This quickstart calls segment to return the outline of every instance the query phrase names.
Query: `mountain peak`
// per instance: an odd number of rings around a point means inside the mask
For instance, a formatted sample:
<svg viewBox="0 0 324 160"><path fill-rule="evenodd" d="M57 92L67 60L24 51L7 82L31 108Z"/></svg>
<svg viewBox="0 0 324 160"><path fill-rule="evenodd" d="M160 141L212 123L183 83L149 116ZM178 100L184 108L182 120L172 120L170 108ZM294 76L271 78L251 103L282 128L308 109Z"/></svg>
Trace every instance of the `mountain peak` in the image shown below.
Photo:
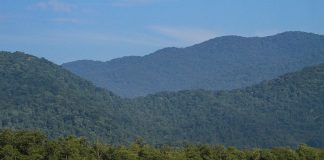
<svg viewBox="0 0 324 160"><path fill-rule="evenodd" d="M284 31L286 32L282 32L274 35L272 36L289 36L304 35L319 35L311 32L297 31Z"/></svg>

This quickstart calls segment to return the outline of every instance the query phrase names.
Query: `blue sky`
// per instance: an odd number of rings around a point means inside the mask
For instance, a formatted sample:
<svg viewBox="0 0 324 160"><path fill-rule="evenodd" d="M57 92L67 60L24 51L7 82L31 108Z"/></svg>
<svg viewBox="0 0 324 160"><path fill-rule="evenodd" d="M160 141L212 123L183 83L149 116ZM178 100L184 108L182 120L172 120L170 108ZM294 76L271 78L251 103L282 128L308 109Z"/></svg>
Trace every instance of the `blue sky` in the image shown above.
<svg viewBox="0 0 324 160"><path fill-rule="evenodd" d="M286 31L303 31L324 34L324 0L318 0L0 0L0 50L13 51L23 51L40 57L44 57L58 64L81 59L88 59L104 61L119 57L133 55L144 55L168 46L184 47L216 37L226 35L257 36L264 36Z"/></svg>

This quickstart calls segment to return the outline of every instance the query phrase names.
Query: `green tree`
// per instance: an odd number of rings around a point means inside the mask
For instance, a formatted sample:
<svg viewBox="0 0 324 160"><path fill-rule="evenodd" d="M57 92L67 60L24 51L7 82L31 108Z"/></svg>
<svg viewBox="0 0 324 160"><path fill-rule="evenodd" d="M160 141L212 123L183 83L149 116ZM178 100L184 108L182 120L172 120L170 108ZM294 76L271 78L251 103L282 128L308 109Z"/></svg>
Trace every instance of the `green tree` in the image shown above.
<svg viewBox="0 0 324 160"><path fill-rule="evenodd" d="M303 144L299 145L299 146L297 150L297 152L300 158L300 160L320 160L319 154L317 150L313 148L306 145L306 144Z"/></svg>

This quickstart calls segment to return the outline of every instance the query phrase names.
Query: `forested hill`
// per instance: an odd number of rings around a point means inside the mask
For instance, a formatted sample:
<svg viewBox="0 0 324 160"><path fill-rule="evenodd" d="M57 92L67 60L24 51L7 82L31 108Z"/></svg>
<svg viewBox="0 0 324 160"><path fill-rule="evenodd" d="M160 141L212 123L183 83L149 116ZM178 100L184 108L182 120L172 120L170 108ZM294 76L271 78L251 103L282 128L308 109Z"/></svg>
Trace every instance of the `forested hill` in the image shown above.
<svg viewBox="0 0 324 160"><path fill-rule="evenodd" d="M324 62L324 36L310 33L300 32L286 32L275 35L264 37L251 37L227 36L215 38L199 44L185 48L166 48L155 52L146 56L140 57L135 56L120 58L105 62L82 60L63 64L63 67L101 87L106 88L121 96L132 97L145 95L162 91L174 91L188 89L203 89L212 90L235 89L244 87L259 83L264 80L269 80L286 73L299 70L304 67L318 64Z"/></svg>
<svg viewBox="0 0 324 160"><path fill-rule="evenodd" d="M228 145L241 146L284 146L286 145L295 146L299 143L306 143L316 146L324 146L324 140L324 64L313 67L306 68L298 72L285 75L270 81L265 81L260 84L241 90L222 91L216 92L200 90L193 91L165 92L148 96L134 100L133 104L142 109L136 111L142 112L144 108L148 113L146 119L152 119L149 121L143 121L142 124L149 123L144 127L151 131L157 131L150 134L151 139L158 139L158 137L163 137L163 141L174 142L185 139L191 141L202 143L222 143ZM138 131L147 131L143 129Z"/></svg>
<svg viewBox="0 0 324 160"><path fill-rule="evenodd" d="M231 145L239 147L250 147L295 146L301 143L306 143L312 146L324 146L324 64L310 67L294 73L287 74L271 81L266 81L248 88L228 91L217 91L191 90L175 92L163 92L133 99L123 99L106 90L95 87L90 83L74 75L49 61L21 53L0 52L0 128L36 128L44 131L52 137L74 134L80 136L85 136L91 139L99 139L116 144L129 142L141 135L148 143L157 145L162 144L181 144L186 141L196 143L207 143Z"/></svg>
<svg viewBox="0 0 324 160"><path fill-rule="evenodd" d="M110 92L96 87L89 82L78 77L68 71L57 65L44 59L40 59L33 56L18 52L13 53L5 52L0 52L0 121L0 128L21 128L40 129L48 134L52 137L62 135L76 135L96 138L99 137L108 137L113 140L114 136L110 134L110 130L118 127L113 116L119 116L115 111L121 106L116 107L116 103L118 103L120 98L114 95ZM116 131L115 135L122 135L128 132L119 133Z"/></svg>

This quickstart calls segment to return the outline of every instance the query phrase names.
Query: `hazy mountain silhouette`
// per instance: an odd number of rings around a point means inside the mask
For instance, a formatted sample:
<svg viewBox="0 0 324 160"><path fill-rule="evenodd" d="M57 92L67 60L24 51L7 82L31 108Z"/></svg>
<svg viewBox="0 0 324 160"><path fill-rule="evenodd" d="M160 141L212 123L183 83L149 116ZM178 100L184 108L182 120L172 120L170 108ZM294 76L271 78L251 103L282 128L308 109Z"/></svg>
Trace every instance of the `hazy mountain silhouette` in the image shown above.
<svg viewBox="0 0 324 160"><path fill-rule="evenodd" d="M129 97L139 96L162 91L174 91L186 89L198 89L219 90L240 88L261 82L263 80L269 80L288 72L296 71L306 66L318 64L324 62L324 36L310 33L300 32L285 32L273 36L261 37L251 37L247 38L238 36L226 36L215 38L199 44L184 48L165 48L143 57L135 56L119 58L106 62L83 60L63 64L63 67L101 87L108 89L119 95Z"/></svg>

